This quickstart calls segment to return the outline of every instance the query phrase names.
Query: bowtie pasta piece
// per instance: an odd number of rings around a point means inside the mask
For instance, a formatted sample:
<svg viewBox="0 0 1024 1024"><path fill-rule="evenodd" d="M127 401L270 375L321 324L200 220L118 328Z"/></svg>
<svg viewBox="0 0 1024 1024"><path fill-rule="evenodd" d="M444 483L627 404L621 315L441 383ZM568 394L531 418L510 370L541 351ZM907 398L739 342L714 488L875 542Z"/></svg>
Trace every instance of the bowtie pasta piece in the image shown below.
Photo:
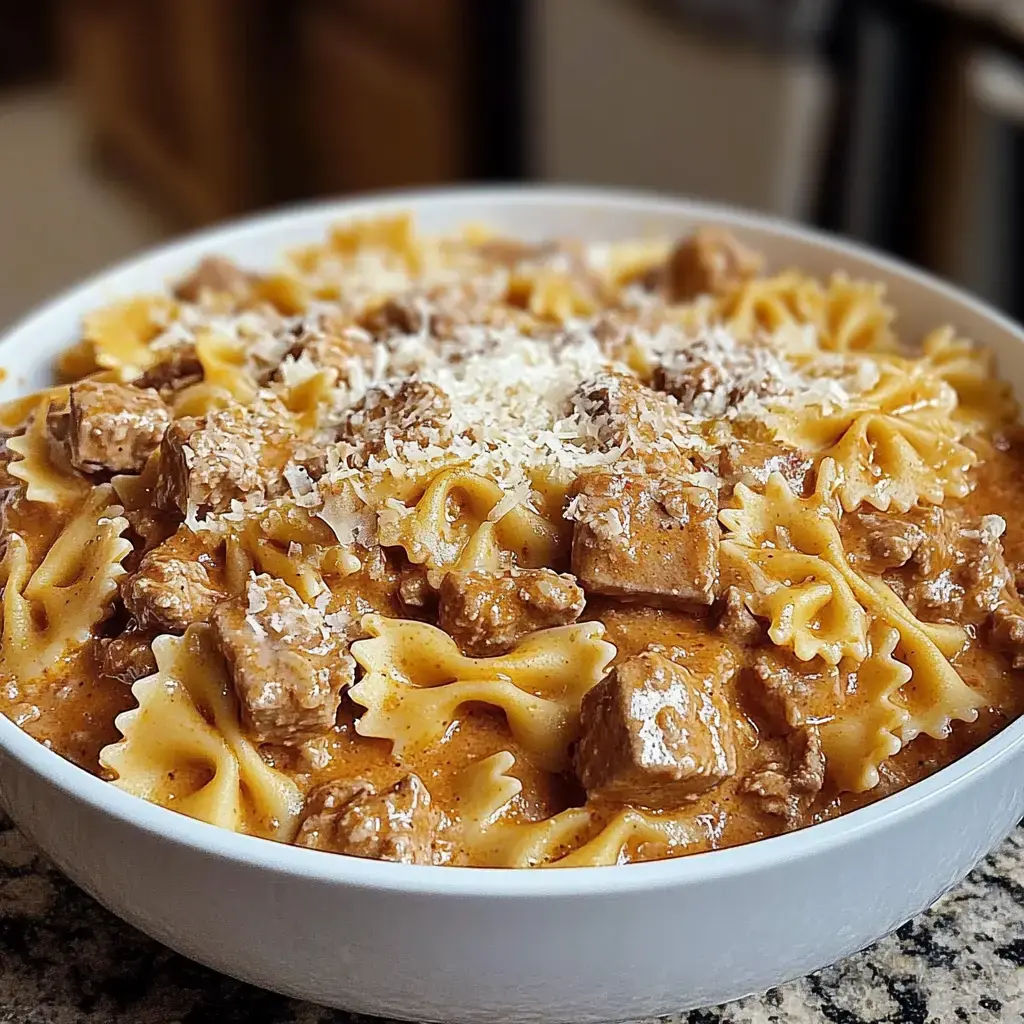
<svg viewBox="0 0 1024 1024"><path fill-rule="evenodd" d="M109 615L117 590L117 580L126 573L121 563L131 550L131 544L121 536L128 525L109 485L95 487L81 509L68 521L38 566L32 567L28 545L18 534L11 534L2 569L4 581L2 639L0 643L0 672L24 683L40 676L60 658L90 641L93 629Z"/></svg>
<svg viewBox="0 0 1024 1024"><path fill-rule="evenodd" d="M523 788L521 782L509 774L516 760L510 752L503 751L481 760L464 770L458 782L459 802L458 841L477 864L494 867L576 867L613 865L621 862L628 848L643 843L656 843L680 854L704 837L704 832L692 821L680 816L657 815L630 807L607 818L586 807L570 808L542 821L530 822L511 821L506 813Z"/></svg>
<svg viewBox="0 0 1024 1024"><path fill-rule="evenodd" d="M159 671L138 681L131 687L139 707L118 716L116 724L124 738L100 751L101 766L118 774L113 784L127 792L213 825L287 842L294 836L302 808L303 796L293 781L264 762L255 744L242 733L237 704L222 657L215 651L208 626L195 624L181 637L161 636L152 645Z"/></svg>
<svg viewBox="0 0 1024 1024"><path fill-rule="evenodd" d="M7 441L7 448L17 456L7 467L10 475L24 483L26 500L52 506L64 506L72 504L83 497L89 490L89 481L73 469L62 447L51 444L48 434L47 420L56 400L46 397L36 405L34 416L25 433L11 438Z"/></svg>
<svg viewBox="0 0 1024 1024"><path fill-rule="evenodd" d="M483 702L503 709L513 736L551 771L568 768L568 749L578 730L580 701L585 693L605 675L616 649L603 639L604 626L593 622L542 630L529 635L505 656L473 659L462 655L454 641L443 631L425 623L370 615L363 618L363 628L373 636L352 645L352 653L364 671L363 679L350 690L351 699L366 709L355 726L360 735L392 740L394 755L400 759L440 741L457 717L459 707L468 702Z"/></svg>
<svg viewBox="0 0 1024 1024"><path fill-rule="evenodd" d="M524 568L555 564L567 545L568 531L563 523L553 523L519 504L499 517L493 516L506 494L494 481L462 469L444 470L436 476L411 512L382 518L380 525L381 544L402 547L412 563L425 565L439 580L446 569L497 568L508 554L514 554ZM461 512L453 522L449 513L456 505Z"/></svg>
<svg viewBox="0 0 1024 1024"><path fill-rule="evenodd" d="M950 662L964 647L968 638L962 628L951 624L923 624L881 578L858 573L847 561L837 523L840 513L835 497L843 476L830 458L820 465L815 493L806 499L794 494L781 474L772 474L762 495L738 483L733 496L738 507L721 511L720 520L728 532L721 549L746 579L751 590L746 602L751 613L772 619L772 640L790 647L804 661L817 654L834 664L845 657L854 667L868 655L864 625L883 624L898 632L897 656L914 673L903 685L897 702L909 712L896 733L904 745L921 732L939 739L948 736L953 721L974 721L984 700L964 682ZM886 715L885 697L878 696L878 714Z"/></svg>
<svg viewBox="0 0 1024 1024"><path fill-rule="evenodd" d="M848 697L842 713L836 720L821 726L820 733L829 776L840 791L862 792L874 788L879 782L879 766L887 758L897 753L902 747L900 735L910 719L910 713L894 701L900 691L911 679L911 669L894 658L894 653L900 640L898 631L881 622L875 622L870 631L870 654L856 670L856 693Z"/></svg>

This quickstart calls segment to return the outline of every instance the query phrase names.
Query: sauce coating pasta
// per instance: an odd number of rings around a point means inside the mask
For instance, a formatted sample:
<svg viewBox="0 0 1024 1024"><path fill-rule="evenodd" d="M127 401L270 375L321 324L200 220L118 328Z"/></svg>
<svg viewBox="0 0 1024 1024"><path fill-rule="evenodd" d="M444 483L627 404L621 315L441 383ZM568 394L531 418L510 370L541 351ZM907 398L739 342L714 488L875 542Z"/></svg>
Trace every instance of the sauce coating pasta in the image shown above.
<svg viewBox="0 0 1024 1024"><path fill-rule="evenodd" d="M1024 529L1006 513L1024 498L1018 407L985 353L944 326L923 339L903 338L880 285L772 268L725 231L707 226L685 240L584 246L567 240L534 245L475 231L426 239L402 216L334 227L323 244L288 254L279 272L258 275L212 255L166 295L132 296L88 316L51 389L3 407L0 711L58 753L132 794L218 826L327 852L419 864L519 867L605 865L684 855L807 827L908 786L969 751L1024 711Z"/></svg>

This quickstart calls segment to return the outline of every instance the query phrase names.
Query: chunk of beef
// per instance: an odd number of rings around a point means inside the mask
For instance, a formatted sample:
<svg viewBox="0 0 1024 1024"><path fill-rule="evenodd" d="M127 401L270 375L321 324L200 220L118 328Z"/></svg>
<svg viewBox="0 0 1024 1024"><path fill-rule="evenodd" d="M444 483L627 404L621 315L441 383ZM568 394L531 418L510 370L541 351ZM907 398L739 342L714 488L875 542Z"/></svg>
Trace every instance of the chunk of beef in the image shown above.
<svg viewBox="0 0 1024 1024"><path fill-rule="evenodd" d="M213 412L204 418L185 417L172 423L160 445L155 494L159 508L184 514L228 511L232 501L253 497L260 500L279 496L288 489L283 470L296 454L295 441L289 430L286 410L266 401L251 409L235 406Z"/></svg>
<svg viewBox="0 0 1024 1024"><path fill-rule="evenodd" d="M204 372L194 344L187 342L162 350L158 361L149 367L133 382L135 387L145 389L154 388L166 399L172 398L174 393L203 380Z"/></svg>
<svg viewBox="0 0 1024 1024"><path fill-rule="evenodd" d="M701 418L734 418L740 414L753 415L763 412L764 401L792 393L798 382L795 372L782 356L765 344L739 341L725 330L716 328L708 330L685 346L671 353L656 370L653 379L654 387L675 397L682 409Z"/></svg>
<svg viewBox="0 0 1024 1024"><path fill-rule="evenodd" d="M1001 537L1005 530L1005 521L999 515L986 515L977 523L967 525L960 530L957 547L958 551L957 581L964 591L963 610L969 621L977 621L993 613L1001 603L1004 590L1011 582L1011 574L1004 560Z"/></svg>
<svg viewBox="0 0 1024 1024"><path fill-rule="evenodd" d="M679 242L671 254L666 267L666 291L671 301L680 302L687 301L706 294L723 295L756 276L762 270L763 262L760 256L740 243L729 231L715 227L702 227L691 236Z"/></svg>
<svg viewBox="0 0 1024 1024"><path fill-rule="evenodd" d="M591 472L576 479L567 516L575 520L572 548L572 570L588 592L672 605L712 603L718 579L718 551L720 535L717 500L710 490L670 477L650 477Z"/></svg>
<svg viewBox="0 0 1024 1024"><path fill-rule="evenodd" d="M778 443L742 440L732 440L722 446L719 456L719 471L722 495L730 495L738 482L755 490L762 490L772 474L778 472L783 476L795 494L806 495L814 480L814 461L808 454Z"/></svg>
<svg viewBox="0 0 1024 1024"><path fill-rule="evenodd" d="M124 577L121 587L123 601L142 629L152 629L181 634L190 624L207 621L215 606L224 596L212 577L210 561L204 553L186 551L175 536L144 555L134 573Z"/></svg>
<svg viewBox="0 0 1024 1024"><path fill-rule="evenodd" d="M496 655L509 651L521 637L533 631L574 622L584 609L584 594L572 576L543 569L512 569L503 573L476 571L448 573L440 586L439 625L453 637L466 654L476 657Z"/></svg>
<svg viewBox="0 0 1024 1024"><path fill-rule="evenodd" d="M52 450L57 450L66 455L69 447L69 438L71 418L69 401L53 400L49 405L46 412L46 434L48 443ZM6 452L6 441L8 436L12 437L24 432L24 427L4 437ZM33 413L29 422L33 422L37 414Z"/></svg>
<svg viewBox="0 0 1024 1024"><path fill-rule="evenodd" d="M611 310L600 314L590 322L590 332L599 345L603 354L613 361L627 363L630 357L632 338L636 322L621 310Z"/></svg>
<svg viewBox="0 0 1024 1024"><path fill-rule="evenodd" d="M1024 590L1024 563L1018 561L1008 568L1010 569L1015 591L1019 594Z"/></svg>
<svg viewBox="0 0 1024 1024"><path fill-rule="evenodd" d="M70 461L75 468L87 473L140 473L149 455L158 447L170 421L170 412L156 392L112 383L83 381L71 386L66 436Z"/></svg>
<svg viewBox="0 0 1024 1024"><path fill-rule="evenodd" d="M412 864L431 864L434 819L429 791L419 777L410 773L384 792L378 792L372 784L363 780L330 782L314 789L306 800L306 815L295 840L296 845L312 849L366 858Z"/></svg>
<svg viewBox="0 0 1024 1024"><path fill-rule="evenodd" d="M925 540L916 547L912 556L905 565L905 572L891 574L891 578L899 578L910 584L931 578L936 579L959 561L956 540L961 525L955 516L948 516L942 508L929 508ZM908 517L916 514L917 510L912 510Z"/></svg>
<svg viewBox="0 0 1024 1024"><path fill-rule="evenodd" d="M305 472L311 482L318 482L326 475L346 464L346 460L352 454L352 446L346 442L329 441L319 444L302 442L295 445L293 455L294 465Z"/></svg>
<svg viewBox="0 0 1024 1024"><path fill-rule="evenodd" d="M229 667L247 731L258 741L296 745L330 730L334 726L343 689L354 680L354 662L343 641L328 629L322 613L304 604L293 589L282 581L263 574L251 579L246 596L219 603L211 617L215 641Z"/></svg>
<svg viewBox="0 0 1024 1024"><path fill-rule="evenodd" d="M408 335L427 334L436 339L450 340L456 336L458 328L471 324L499 326L510 321L510 312L504 302L505 279L482 277L474 280L463 279L455 283L435 286L427 289L413 289L388 299L361 318L360 325L379 338L397 334Z"/></svg>
<svg viewBox="0 0 1024 1024"><path fill-rule="evenodd" d="M771 733L784 734L809 722L830 717L842 703L843 695L840 674L835 667L829 666L819 659L803 662L783 650L770 650L756 657L747 678L747 692Z"/></svg>
<svg viewBox="0 0 1024 1024"><path fill-rule="evenodd" d="M372 339L364 330L341 325L333 325L328 318L322 317L312 323L305 323L286 353L293 360L305 360L318 369L336 369L341 381L351 382L354 373L371 364L374 348ZM286 359L271 371L269 378L274 381L286 381L291 363Z"/></svg>
<svg viewBox="0 0 1024 1024"><path fill-rule="evenodd" d="M997 607L992 614L989 635L992 645L1009 656L1014 669L1024 669L1024 609L1018 600L1009 597L1005 602Z"/></svg>
<svg viewBox="0 0 1024 1024"><path fill-rule="evenodd" d="M762 813L783 818L789 827L797 825L822 788L825 776L825 760L817 727L805 726L791 732L787 738L785 756L768 762L750 773L741 783L741 792L753 797Z"/></svg>
<svg viewBox="0 0 1024 1024"><path fill-rule="evenodd" d="M845 547L855 566L877 574L906 565L926 541L929 532L937 532L939 525L932 513L942 516L940 510L923 510L913 519L873 512L855 512L845 515L842 520Z"/></svg>
<svg viewBox="0 0 1024 1024"><path fill-rule="evenodd" d="M410 292L389 298L375 308L369 311L361 318L360 325L375 336L385 336L397 333L409 335L419 334L429 327L431 312L424 296Z"/></svg>
<svg viewBox="0 0 1024 1024"><path fill-rule="evenodd" d="M395 387L385 386L370 389L362 400L350 412L342 429L342 439L358 447L365 457L386 454L389 442L412 443L422 445L444 445L451 437L450 423L451 407L447 394L437 385L426 381L408 380Z"/></svg>
<svg viewBox="0 0 1024 1024"><path fill-rule="evenodd" d="M584 696L581 712L581 736L575 755L576 771L589 796L665 809L676 807L712 788L736 772L734 722L714 679L699 680L684 666L654 652L646 652L621 663L613 672Z"/></svg>
<svg viewBox="0 0 1024 1024"><path fill-rule="evenodd" d="M133 571L143 556L173 536L179 527L178 517L154 507L146 507L139 509L130 509L125 511L124 515L130 525L126 535L134 549L122 563L128 571Z"/></svg>
<svg viewBox="0 0 1024 1024"><path fill-rule="evenodd" d="M690 435L689 428L682 418L678 404L673 398L646 386L630 374L610 372L584 382L571 399L572 411L578 414L584 436L592 440L600 450L629 447L636 451L661 439L675 440L683 444ZM682 468L693 468L687 462Z"/></svg>
<svg viewBox="0 0 1024 1024"><path fill-rule="evenodd" d="M198 303L212 296L227 296L236 302L245 301L251 294L253 281L253 277L228 259L218 256L211 256L203 259L193 271L176 285L174 291L175 297L190 303Z"/></svg>
<svg viewBox="0 0 1024 1024"><path fill-rule="evenodd" d="M140 475L135 476L115 477L115 488L120 503L124 505L124 516L130 525L125 537L132 543L132 550L123 563L127 572L134 572L144 554L173 537L180 525L180 515L158 508L153 497L157 477L158 451L150 455Z"/></svg>
<svg viewBox="0 0 1024 1024"><path fill-rule="evenodd" d="M436 609L438 602L438 593L430 584L428 571L425 566L409 564L403 567L398 573L398 596L403 608L411 611L415 617Z"/></svg>
<svg viewBox="0 0 1024 1024"><path fill-rule="evenodd" d="M174 422L166 434L161 446L156 496L159 507L187 514L192 506L225 512L233 499L243 499L260 488L258 439L254 432L246 430L222 430L197 418L185 417Z"/></svg>
<svg viewBox="0 0 1024 1024"><path fill-rule="evenodd" d="M157 634L151 630L142 631L135 627L127 630L119 636L102 641L102 674L129 686L139 679L157 672L158 667L150 645Z"/></svg>
<svg viewBox="0 0 1024 1024"><path fill-rule="evenodd" d="M954 511L933 509L924 528L925 536L905 565L885 573L885 579L919 617L927 621L943 621L976 624L984 622L1001 604L1003 591L1011 582L1011 574L1003 557L1000 538L1005 528L1005 521L998 515L983 516L980 521L963 521Z"/></svg>
<svg viewBox="0 0 1024 1024"><path fill-rule="evenodd" d="M756 645L766 638L766 627L747 608L744 594L738 587L730 586L725 591L719 603L720 607L715 629L719 633L735 643L743 645Z"/></svg>

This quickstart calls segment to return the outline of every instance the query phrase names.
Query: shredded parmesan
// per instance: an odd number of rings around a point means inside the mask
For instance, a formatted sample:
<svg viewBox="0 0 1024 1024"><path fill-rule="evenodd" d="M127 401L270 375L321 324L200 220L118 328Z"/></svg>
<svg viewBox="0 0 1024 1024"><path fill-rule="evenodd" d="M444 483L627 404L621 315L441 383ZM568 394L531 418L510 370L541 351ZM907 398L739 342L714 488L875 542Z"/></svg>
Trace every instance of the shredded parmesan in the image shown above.
<svg viewBox="0 0 1024 1024"><path fill-rule="evenodd" d="M723 327L712 327L704 330L687 345L674 344L672 332L660 331L653 346L659 357L666 382L686 410L699 419L752 419L767 412L766 399L799 393L806 382L784 356L765 344L741 342Z"/></svg>
<svg viewBox="0 0 1024 1024"><path fill-rule="evenodd" d="M523 246L506 266L425 246L413 266L402 252L385 249L319 249L296 266L303 293L317 296L300 316L282 316L266 306L229 313L209 305L182 303L178 321L167 326L154 347L192 344L198 332L212 330L239 345L256 392L253 408L299 401L293 393L323 373L311 400L285 427L305 447L280 464L291 501L328 524L342 552L336 563L343 572L360 568L359 550L376 546L380 530L411 514L428 481L445 467L458 467L495 481L503 491L486 516L494 524L519 507L536 511L545 505L536 488L565 488L584 472L646 473L652 456L677 476L716 492L716 451L735 424L746 421L772 423L777 410L814 406L826 413L848 405L879 380L875 360L821 352L813 327L789 326L747 341L703 314L684 320L674 316L662 297L635 284L620 288L617 306L592 316L571 314L545 322L522 312L507 300L510 282L538 276L582 283L587 274L608 281L649 264L659 250L647 242L624 254L616 247ZM186 522L194 530L228 530L269 503L258 494L201 518L189 495ZM625 527L610 514L596 527L613 537ZM185 445L186 470L192 472L198 457ZM581 513L578 499L564 513L571 519Z"/></svg>
<svg viewBox="0 0 1024 1024"><path fill-rule="evenodd" d="M980 541L986 544L994 544L1006 531L1006 522L1002 516L995 514L988 514L981 518L979 529L961 529L961 536L967 539Z"/></svg>
<svg viewBox="0 0 1024 1024"><path fill-rule="evenodd" d="M247 610L248 614L253 615L257 614L265 610L268 606L268 600L265 590L260 584L254 572L251 571L249 577L247 588Z"/></svg>

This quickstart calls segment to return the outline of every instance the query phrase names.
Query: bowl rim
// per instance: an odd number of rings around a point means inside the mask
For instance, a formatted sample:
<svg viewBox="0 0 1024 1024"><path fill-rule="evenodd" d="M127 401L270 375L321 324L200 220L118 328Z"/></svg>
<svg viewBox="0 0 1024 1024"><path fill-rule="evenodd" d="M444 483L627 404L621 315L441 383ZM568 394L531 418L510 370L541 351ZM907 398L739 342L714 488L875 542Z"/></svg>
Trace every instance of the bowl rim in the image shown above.
<svg viewBox="0 0 1024 1024"><path fill-rule="evenodd" d="M394 893L473 898L512 898L610 896L623 892L643 892L748 875L787 862L823 854L840 845L870 837L900 819L919 815L972 781L987 775L1015 754L1024 757L1024 716L1010 723L986 742L932 775L880 800L804 829L732 847L647 863L543 870L404 865L319 852L240 834L191 818L126 793L58 755L0 713L0 754L86 806L165 841L241 865L318 882ZM115 276L140 271L153 262L199 254L201 250L305 223L327 226L335 220L472 202L513 207L518 204L572 206L613 205L637 214L679 213L735 227L761 230L821 248L837 256L864 260L891 277L936 292L986 320L1024 346L1024 330L996 310L957 287L863 245L771 216L717 203L625 189L523 184L392 191L302 203L203 228L111 265L36 307L0 335L0 349L25 344L52 319L68 313Z"/></svg>

